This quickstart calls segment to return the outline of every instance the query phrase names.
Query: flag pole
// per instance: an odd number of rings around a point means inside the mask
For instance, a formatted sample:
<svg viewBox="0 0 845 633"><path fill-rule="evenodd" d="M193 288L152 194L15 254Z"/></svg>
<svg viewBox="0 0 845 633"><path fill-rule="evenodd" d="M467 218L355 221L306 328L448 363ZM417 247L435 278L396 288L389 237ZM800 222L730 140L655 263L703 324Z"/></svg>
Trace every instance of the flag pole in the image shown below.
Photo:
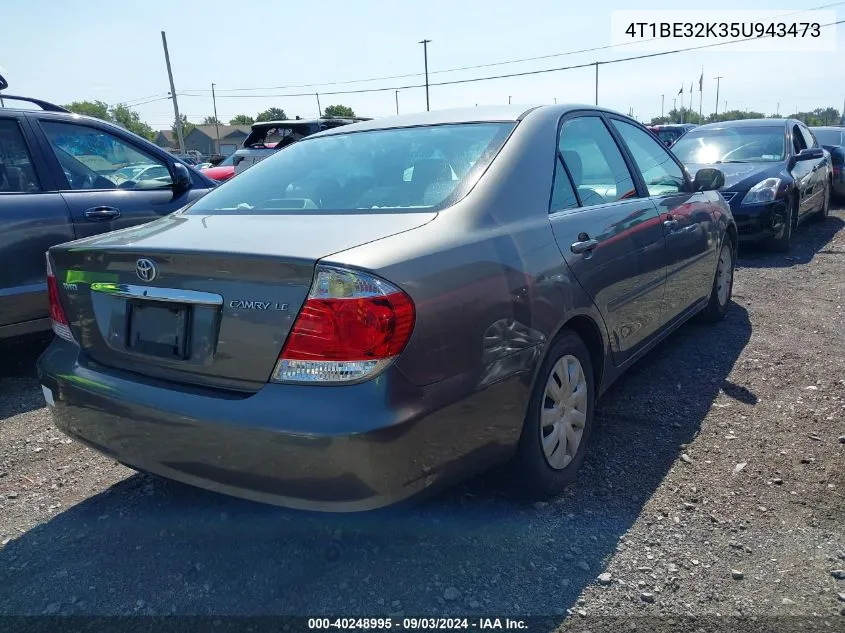
<svg viewBox="0 0 845 633"><path fill-rule="evenodd" d="M703 124L703 66L702 71L700 78L699 87L700 96L699 113L699 124Z"/></svg>

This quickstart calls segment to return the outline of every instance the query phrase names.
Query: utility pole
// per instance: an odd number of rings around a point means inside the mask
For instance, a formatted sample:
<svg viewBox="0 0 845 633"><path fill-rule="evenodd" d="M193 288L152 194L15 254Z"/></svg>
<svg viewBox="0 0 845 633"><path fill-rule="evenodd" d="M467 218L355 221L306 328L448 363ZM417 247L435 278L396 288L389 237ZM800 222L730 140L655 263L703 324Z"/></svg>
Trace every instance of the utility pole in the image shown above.
<svg viewBox="0 0 845 633"><path fill-rule="evenodd" d="M318 107L318 116L321 117L322 117L322 113L321 106L318 93L315 93L316 98Z"/></svg>
<svg viewBox="0 0 845 633"><path fill-rule="evenodd" d="M599 62L595 62L595 105L598 106L598 93L599 73L598 75L599 67Z"/></svg>
<svg viewBox="0 0 845 633"><path fill-rule="evenodd" d="M426 99L426 108L428 112L430 110L429 91L429 80L427 58L427 44L431 42L431 40L425 39L417 43L423 44L424 50L425 77Z"/></svg>
<svg viewBox="0 0 845 633"><path fill-rule="evenodd" d="M178 107L177 96L171 66L165 32L161 31L162 40L170 86L170 90L174 108L178 144L180 153L184 155L185 151L182 123Z"/></svg>
<svg viewBox="0 0 845 633"><path fill-rule="evenodd" d="M399 100L398 98L399 94L399 90L395 90L395 99L396 111L396 115L399 115Z"/></svg>
<svg viewBox="0 0 845 633"><path fill-rule="evenodd" d="M677 110L676 105L677 99L675 98L673 98L673 110L677 115Z"/></svg>
<svg viewBox="0 0 845 633"><path fill-rule="evenodd" d="M554 100L554 104L557 104L557 98L555 97L552 99Z"/></svg>
<svg viewBox="0 0 845 633"><path fill-rule="evenodd" d="M665 98L665 94L662 94L661 97L661 120L664 116L664 108Z"/></svg>
<svg viewBox="0 0 845 633"><path fill-rule="evenodd" d="M216 153L220 155L220 145L219 126L219 122L216 108L216 104L215 83L211 84L212 89L213 107L215 123L216 137Z"/></svg>
<svg viewBox="0 0 845 633"><path fill-rule="evenodd" d="M509 94L508 100L508 104L511 105L512 96L510 95Z"/></svg>
<svg viewBox="0 0 845 633"><path fill-rule="evenodd" d="M779 101L776 106L776 116L779 116Z"/></svg>
<svg viewBox="0 0 845 633"><path fill-rule="evenodd" d="M716 103L716 109L715 114L718 114L719 97L720 83L720 79L724 77L721 76L714 77L714 78L717 82Z"/></svg>

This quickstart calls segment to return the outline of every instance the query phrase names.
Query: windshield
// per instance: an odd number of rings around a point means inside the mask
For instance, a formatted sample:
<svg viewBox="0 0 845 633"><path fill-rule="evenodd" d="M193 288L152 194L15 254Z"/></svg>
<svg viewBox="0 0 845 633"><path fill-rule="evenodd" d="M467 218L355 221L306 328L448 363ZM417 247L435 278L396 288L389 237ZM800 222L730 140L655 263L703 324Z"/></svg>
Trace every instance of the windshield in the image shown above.
<svg viewBox="0 0 845 633"><path fill-rule="evenodd" d="M503 144L514 123L472 123L414 127L331 135L307 139L269 157L199 200L185 212L192 214L240 211L251 213L289 212L293 209L322 210L398 209L439 207L453 194L463 195L472 186Z"/></svg>
<svg viewBox="0 0 845 633"><path fill-rule="evenodd" d="M667 144L671 144L685 132L681 129L659 129L656 134L660 140Z"/></svg>
<svg viewBox="0 0 845 633"><path fill-rule="evenodd" d="M843 138L842 140L843 133L838 130L824 130L816 128L812 130L820 145L838 146L843 144Z"/></svg>
<svg viewBox="0 0 845 633"><path fill-rule="evenodd" d="M684 163L710 164L728 162L775 162L784 160L785 149L784 142L784 128L779 125L769 127L757 127L693 130L681 137L672 147L673 153Z"/></svg>

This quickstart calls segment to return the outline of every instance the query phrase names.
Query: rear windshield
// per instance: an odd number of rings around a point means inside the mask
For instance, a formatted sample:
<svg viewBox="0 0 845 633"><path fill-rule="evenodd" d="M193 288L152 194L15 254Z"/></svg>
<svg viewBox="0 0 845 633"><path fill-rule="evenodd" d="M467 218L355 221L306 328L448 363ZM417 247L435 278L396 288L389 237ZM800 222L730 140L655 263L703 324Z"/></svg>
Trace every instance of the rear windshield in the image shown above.
<svg viewBox="0 0 845 633"><path fill-rule="evenodd" d="M821 145L837 146L843 144L842 139L843 133L837 130L828 130L812 129L813 133L818 141Z"/></svg>
<svg viewBox="0 0 845 633"><path fill-rule="evenodd" d="M275 154L205 195L184 212L190 214L229 213L287 213L300 208L303 212L378 209L427 209L445 206L465 195L497 153L515 124L509 123L454 124L390 129L311 137Z"/></svg>

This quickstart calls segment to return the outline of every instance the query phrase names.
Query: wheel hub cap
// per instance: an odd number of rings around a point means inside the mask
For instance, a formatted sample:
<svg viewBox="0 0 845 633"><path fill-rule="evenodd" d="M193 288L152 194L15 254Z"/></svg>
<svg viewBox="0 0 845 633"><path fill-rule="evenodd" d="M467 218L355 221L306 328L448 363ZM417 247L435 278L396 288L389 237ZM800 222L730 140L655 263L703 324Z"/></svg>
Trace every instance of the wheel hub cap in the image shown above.
<svg viewBox="0 0 845 633"><path fill-rule="evenodd" d="M588 400L587 393L587 384L582 365L578 359L569 354L560 358L553 367L547 379L541 411L540 430L540 440L546 460L551 467L558 470L566 467L576 455L582 439L585 426Z"/></svg>

